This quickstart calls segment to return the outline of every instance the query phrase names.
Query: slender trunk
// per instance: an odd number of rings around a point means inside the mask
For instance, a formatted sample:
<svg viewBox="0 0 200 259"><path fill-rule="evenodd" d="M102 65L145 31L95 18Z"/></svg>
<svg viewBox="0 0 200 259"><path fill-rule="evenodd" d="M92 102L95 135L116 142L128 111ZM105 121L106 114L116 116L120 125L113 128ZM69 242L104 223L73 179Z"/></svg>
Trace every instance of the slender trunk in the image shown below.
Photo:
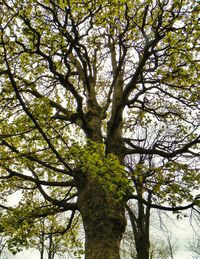
<svg viewBox="0 0 200 259"><path fill-rule="evenodd" d="M48 255L48 259L53 259L54 257L53 253L54 255L53 248L53 235L51 232L49 235L49 240Z"/></svg>
<svg viewBox="0 0 200 259"><path fill-rule="evenodd" d="M83 187L79 189L79 206L83 221L85 233L85 258L88 259L119 259L120 257L119 250L120 252L120 243L126 226L125 211L125 206L124 202L120 202L115 199L111 192L108 192L103 189L100 184L90 180Z"/></svg>
<svg viewBox="0 0 200 259"><path fill-rule="evenodd" d="M137 251L138 259L149 259L150 240L149 237L149 221L150 215L146 210L146 215L144 212L144 208L143 204L139 204L139 208L140 206L142 211L139 212L139 215L137 219L137 228L138 232L137 233L135 243L136 241L136 247Z"/></svg>
<svg viewBox="0 0 200 259"><path fill-rule="evenodd" d="M40 259L44 259L44 251L43 247L41 251L40 249Z"/></svg>
<svg viewBox="0 0 200 259"><path fill-rule="evenodd" d="M150 240L149 237L149 227L150 213L150 209L148 206L145 214L144 204L143 206L142 202L138 201L138 215L136 216L133 212L128 206L126 207L129 214L130 219L134 236L135 240L136 249L137 253L137 259L149 259Z"/></svg>
<svg viewBox="0 0 200 259"><path fill-rule="evenodd" d="M44 232L42 229L40 244L41 244L40 253L40 259L44 259L44 249L45 251L44 244L45 240L44 239Z"/></svg>
<svg viewBox="0 0 200 259"><path fill-rule="evenodd" d="M44 250L41 250L40 253L40 259L44 259Z"/></svg>

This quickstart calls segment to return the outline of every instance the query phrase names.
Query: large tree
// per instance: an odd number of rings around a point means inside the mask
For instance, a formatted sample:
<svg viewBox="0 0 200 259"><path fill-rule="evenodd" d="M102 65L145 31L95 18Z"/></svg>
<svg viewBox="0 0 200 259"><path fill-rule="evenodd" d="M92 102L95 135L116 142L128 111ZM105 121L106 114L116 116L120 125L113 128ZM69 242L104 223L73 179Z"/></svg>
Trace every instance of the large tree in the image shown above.
<svg viewBox="0 0 200 259"><path fill-rule="evenodd" d="M115 1L103 1L48 0L34 1L2 0L1 4L0 23L0 73L1 77L0 118L1 125L0 132L1 143L0 154L1 189L5 196L21 189L24 202L31 192L39 191L46 201L51 205L35 212L39 217L43 213L55 213L61 211L72 211L70 222L77 211L81 214L85 233L85 258L101 258L115 259L120 258L119 245L126 226L125 208L129 199L139 200L141 214L144 205L166 209L166 201L173 208L180 208L184 199L189 203L185 208L195 206L196 202L190 193L199 185L198 160L200 143L199 126L199 104L200 90L198 85L199 71L198 57L199 43L198 1L159 1ZM142 156L142 160L131 164L127 163L129 156ZM148 188L144 196L143 187L149 177ZM151 199L151 192L159 194L156 199ZM149 129L153 130L155 135L149 134ZM156 161L156 166L150 163L147 161ZM178 178L180 186L176 184Z"/></svg>

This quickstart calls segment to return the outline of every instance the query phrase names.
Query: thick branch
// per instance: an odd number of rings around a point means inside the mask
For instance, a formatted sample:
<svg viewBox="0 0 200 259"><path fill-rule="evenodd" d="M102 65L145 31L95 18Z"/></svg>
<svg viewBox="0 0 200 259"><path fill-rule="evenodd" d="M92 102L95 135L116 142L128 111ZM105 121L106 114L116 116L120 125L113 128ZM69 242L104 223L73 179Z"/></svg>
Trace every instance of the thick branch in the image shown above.
<svg viewBox="0 0 200 259"><path fill-rule="evenodd" d="M42 180L37 179L30 176L25 175L17 172L9 168L5 168L9 173L9 175L8 176L0 177L0 179L5 178L17 177L21 179L22 179L38 184L48 186L58 186L63 187L74 186L74 187L76 186L75 181L66 181L62 182L54 181L54 182Z"/></svg>
<svg viewBox="0 0 200 259"><path fill-rule="evenodd" d="M42 195L45 199L46 200L54 205L65 209L66 210L77 210L78 208L77 203L72 203L66 202L66 201L62 199L63 200L58 200L51 197L46 193L39 182L39 180L37 175L32 169L32 172L34 176L37 180L36 184L38 188L38 189Z"/></svg>
<svg viewBox="0 0 200 259"><path fill-rule="evenodd" d="M180 154L189 153L193 153L191 154L195 155L194 152L190 151L189 148L191 148L195 145L200 143L200 136L197 137L197 138L190 142L186 144L181 148L171 152L165 152L165 151L154 148L149 148L149 149L141 147L136 145L131 142L131 139L124 139L127 144L133 148L126 148L125 146L124 150L125 154L153 154L161 156L169 159L174 157ZM196 154L197 157L200 154Z"/></svg>

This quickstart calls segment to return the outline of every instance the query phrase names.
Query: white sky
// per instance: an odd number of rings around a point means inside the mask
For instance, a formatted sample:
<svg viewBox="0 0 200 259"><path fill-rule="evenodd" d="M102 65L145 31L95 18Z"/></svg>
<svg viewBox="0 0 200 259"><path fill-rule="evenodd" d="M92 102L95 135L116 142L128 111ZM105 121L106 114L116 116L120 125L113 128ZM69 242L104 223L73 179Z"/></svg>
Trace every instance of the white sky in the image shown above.
<svg viewBox="0 0 200 259"><path fill-rule="evenodd" d="M191 259L192 257L187 248L188 240L191 240L193 235L193 231L191 226L190 223L189 218L184 218L181 220L174 220L174 223L170 222L170 220L166 220L168 230L172 232L172 243L175 242L178 248L176 254L174 255L174 259ZM8 257L8 259L39 259L39 253L36 251L32 250L28 250L28 251L21 252L14 256ZM66 256L65 259L74 259L76 258ZM58 256L54 258L57 259L64 259L64 257L62 257L62 258Z"/></svg>
<svg viewBox="0 0 200 259"><path fill-rule="evenodd" d="M183 214L188 214L188 217L182 217L182 219L177 220L176 215L172 214L173 213L168 213L169 217L165 216L165 214L161 212L161 217L164 222L165 225L170 234L171 231L172 243L172 245L175 241L177 246L177 251L174 255L174 259L191 259L192 257L188 250L187 246L189 240L191 243L194 232L191 224L189 214L190 214L190 210L183 212ZM39 252L34 250L35 249L30 249L30 250L18 253L17 255L6 256L5 259L40 259ZM160 223L156 210L152 210L151 213L151 218L152 224L151 231L151 235L155 237L161 235L162 240L164 236L161 234L159 229ZM18 194L14 194L9 197L9 205L14 205L19 202L19 201L21 197L20 192ZM63 256L62 257L58 256L54 258L57 259L76 259L75 257ZM193 227L195 226L195 222L193 222ZM4 258L0 258L0 259L4 259Z"/></svg>

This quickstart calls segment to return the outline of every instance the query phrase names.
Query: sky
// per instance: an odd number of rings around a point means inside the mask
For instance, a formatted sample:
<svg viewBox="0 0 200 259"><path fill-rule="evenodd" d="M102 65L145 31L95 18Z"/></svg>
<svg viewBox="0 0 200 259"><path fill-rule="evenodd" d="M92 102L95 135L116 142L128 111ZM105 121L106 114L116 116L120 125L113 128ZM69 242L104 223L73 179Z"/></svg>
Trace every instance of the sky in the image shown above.
<svg viewBox="0 0 200 259"><path fill-rule="evenodd" d="M171 213L167 213L167 216L162 216L165 225L171 238L171 243L176 245L177 249L173 259L192 259L192 255L189 251L188 245L189 247L189 242L192 242L194 231L193 229L195 225L195 222L191 222L190 214L190 210L186 211L188 212L183 213L183 215L187 215L187 217L182 216L182 218L181 219L177 219L177 215L175 215ZM151 232L153 232L152 229Z"/></svg>
<svg viewBox="0 0 200 259"><path fill-rule="evenodd" d="M181 219L177 219L177 215L171 212L167 213L161 213L160 215L163 221L164 226L167 228L169 235L171 232L171 243L175 243L177 247L177 251L173 259L192 259L192 257L188 250L187 246L189 241L191 242L194 233L193 228L195 225L195 223L191 224L190 215L190 210L183 212L183 215L187 215L187 217L182 217ZM152 210L151 219L152 224L150 232L155 237L160 235L163 240L163 235L159 230L161 225L160 220L158 216L157 210ZM31 248L30 250L21 252L16 255L12 255L4 259L39 259L39 253ZM18 195L14 194L13 196L10 196L9 205L15 205L21 198L20 192ZM77 259L74 257L62 257L62 258L57 256L55 259ZM0 258L1 259L5 258Z"/></svg>
<svg viewBox="0 0 200 259"><path fill-rule="evenodd" d="M192 259L192 255L187 251L188 240L192 240L193 232L193 231L189 217L184 218L180 220L177 220L172 214L168 215L173 219L173 223L170 218L166 218L165 221L165 225L166 225L169 232L172 232L172 239L171 241L177 245L177 251L175 255L174 254L174 259ZM14 256L8 257L8 259L39 259L39 253L31 249L26 251L18 253L18 254ZM152 231L154 235L158 233L159 234L153 226L151 230ZM54 259L72 259L72 257L70 257L70 258L66 256L65 258L57 257ZM159 224L157 221L157 225Z"/></svg>

